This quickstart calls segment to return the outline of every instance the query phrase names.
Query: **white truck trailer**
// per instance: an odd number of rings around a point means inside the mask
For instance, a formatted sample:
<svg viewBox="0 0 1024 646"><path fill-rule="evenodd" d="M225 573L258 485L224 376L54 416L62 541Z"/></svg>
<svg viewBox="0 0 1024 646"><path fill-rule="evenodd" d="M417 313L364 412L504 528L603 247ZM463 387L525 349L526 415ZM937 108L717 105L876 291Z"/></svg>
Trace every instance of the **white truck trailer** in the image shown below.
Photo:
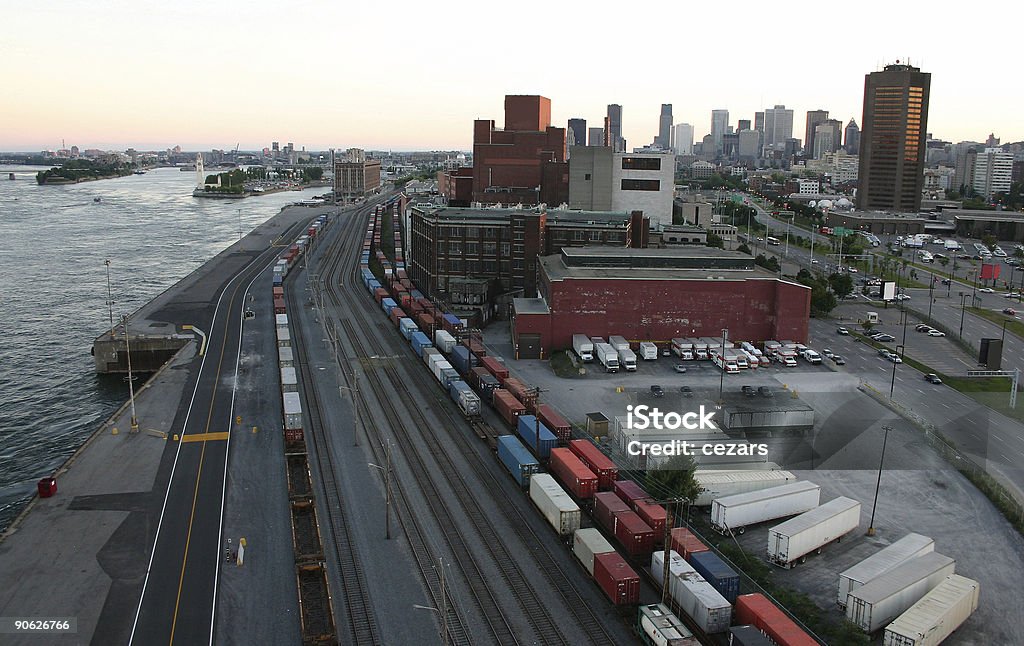
<svg viewBox="0 0 1024 646"><path fill-rule="evenodd" d="M605 369L608 373L616 373L619 369L619 363L618 354L613 347L606 343L597 343L594 347L594 352L598 361Z"/></svg>
<svg viewBox="0 0 1024 646"><path fill-rule="evenodd" d="M846 617L867 633L872 633L886 625L905 612L949 576L955 573L955 559L937 552L932 552L911 560L884 574L850 593L846 610Z"/></svg>
<svg viewBox="0 0 1024 646"><path fill-rule="evenodd" d="M934 551L934 539L915 533L911 533L840 573L838 583L837 604L842 608L846 607L849 593L885 573L912 559Z"/></svg>
<svg viewBox="0 0 1024 646"><path fill-rule="evenodd" d="M769 488L722 497L712 501L711 509L711 525L717 531L723 534L743 534L747 526L810 511L818 506L820 498L820 486L808 481L798 481Z"/></svg>
<svg viewBox="0 0 1024 646"><path fill-rule="evenodd" d="M573 334L573 349L582 362L593 362L594 345L591 341L590 338L582 334Z"/></svg>
<svg viewBox="0 0 1024 646"><path fill-rule="evenodd" d="M640 356L642 360L656 360L658 357L658 350L657 345L653 342L645 341L640 343L639 347L640 351Z"/></svg>
<svg viewBox="0 0 1024 646"><path fill-rule="evenodd" d="M782 567L791 568L795 562L802 559L812 551L819 551L830 542L838 540L859 525L861 503L846 497L840 497L769 529L767 549L768 560Z"/></svg>
<svg viewBox="0 0 1024 646"><path fill-rule="evenodd" d="M715 499L738 494L765 489L796 481L796 476L789 471L777 470L709 470L697 469L694 474L694 478L702 490L692 504L696 506L708 506Z"/></svg>

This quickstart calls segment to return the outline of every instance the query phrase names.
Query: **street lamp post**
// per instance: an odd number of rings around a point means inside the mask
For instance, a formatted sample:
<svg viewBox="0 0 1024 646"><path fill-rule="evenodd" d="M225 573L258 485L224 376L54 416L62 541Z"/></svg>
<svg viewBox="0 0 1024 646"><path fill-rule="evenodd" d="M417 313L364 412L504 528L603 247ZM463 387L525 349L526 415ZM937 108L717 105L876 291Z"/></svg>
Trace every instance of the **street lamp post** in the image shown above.
<svg viewBox="0 0 1024 646"><path fill-rule="evenodd" d="M111 263L110 259L106 259L104 263L106 267L106 277L108 296L107 300L111 334L111 339L113 340L115 336L115 329L112 308L113 302L112 297L110 277L110 267Z"/></svg>
<svg viewBox="0 0 1024 646"><path fill-rule="evenodd" d="M893 367L892 370L892 376L890 392L890 399L894 398L893 397L897 363L896 358L902 360L904 352L904 345L897 345L895 354L892 360Z"/></svg>
<svg viewBox="0 0 1024 646"><path fill-rule="evenodd" d="M961 317L959 331L959 336L962 340L964 323L965 307L966 298L967 296L965 292L959 292L960 297L961 301Z"/></svg>
<svg viewBox="0 0 1024 646"><path fill-rule="evenodd" d="M385 482L386 506L386 516L385 520L386 532L386 539L391 540L390 523L390 509L392 502L391 476L392 472L391 465L391 444L388 442L384 444L386 461L386 466L382 467L373 463L367 463L369 467L379 470L384 474Z"/></svg>
<svg viewBox="0 0 1024 646"><path fill-rule="evenodd" d="M435 607L418 604L413 604L414 609L428 610L438 613L442 629L442 646L447 646L449 642L447 615L447 597L443 559L438 558L438 562L440 566L437 570L438 572L441 602L441 609Z"/></svg>
<svg viewBox="0 0 1024 646"><path fill-rule="evenodd" d="M129 340L128 319L128 315L122 315L126 348L128 375L127 379L129 384L131 417L130 428L130 433L137 433L139 426L136 411L134 395L133 375L130 352Z"/></svg>
<svg viewBox="0 0 1024 646"><path fill-rule="evenodd" d="M724 328L722 331L722 347L721 360L722 364L721 369L720 382L719 405L723 403L724 384L725 364L725 350L726 340L728 336L728 329Z"/></svg>
<svg viewBox="0 0 1024 646"><path fill-rule="evenodd" d="M880 482L884 461L884 457L887 441L888 434L892 429L888 426L882 426L885 433L883 440L876 486L872 508L871 518L869 522L869 527L867 531L868 536L875 536L874 520L876 509L880 486Z"/></svg>

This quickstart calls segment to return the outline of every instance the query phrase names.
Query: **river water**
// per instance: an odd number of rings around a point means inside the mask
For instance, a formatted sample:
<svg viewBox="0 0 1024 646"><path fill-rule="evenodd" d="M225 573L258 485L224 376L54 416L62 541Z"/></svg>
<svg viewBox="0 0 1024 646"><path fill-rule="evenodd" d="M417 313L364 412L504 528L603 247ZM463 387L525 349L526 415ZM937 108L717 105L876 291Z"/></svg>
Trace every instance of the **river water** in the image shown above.
<svg viewBox="0 0 1024 646"><path fill-rule="evenodd" d="M0 531L5 529L34 492L36 480L53 472L127 397L127 385L122 377L95 375L90 349L93 339L109 327L106 259L110 259L110 283L115 317L134 311L238 239L240 222L244 233L276 214L285 205L328 191L323 187L234 200L192 198L195 174L171 168L152 170L142 175L70 185L39 187L35 180L36 167L0 165L0 318L3 340L0 344Z"/></svg>

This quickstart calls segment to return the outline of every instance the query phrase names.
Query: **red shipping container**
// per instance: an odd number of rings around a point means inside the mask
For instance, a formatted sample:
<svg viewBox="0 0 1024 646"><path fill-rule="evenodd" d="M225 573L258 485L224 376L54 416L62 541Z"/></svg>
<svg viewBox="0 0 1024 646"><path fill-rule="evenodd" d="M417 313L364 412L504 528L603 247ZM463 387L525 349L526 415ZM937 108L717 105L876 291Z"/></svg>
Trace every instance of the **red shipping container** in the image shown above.
<svg viewBox="0 0 1024 646"><path fill-rule="evenodd" d="M433 333L433 319L428 313L424 312L417 315L416 320L418 326L420 330L432 337Z"/></svg>
<svg viewBox="0 0 1024 646"><path fill-rule="evenodd" d="M598 447L588 440L581 439L569 441L569 449L586 464L589 469L599 477L599 489L603 491L611 490L618 477L618 469L612 460L602 453Z"/></svg>
<svg viewBox="0 0 1024 646"><path fill-rule="evenodd" d="M780 646L815 646L819 643L812 638L781 610L760 593L741 595L737 597L735 605L735 616L737 623L752 625L765 633Z"/></svg>
<svg viewBox="0 0 1024 646"><path fill-rule="evenodd" d="M400 298L396 299L401 306L405 307L404 306L408 305L411 301L411 295L407 292L400 292L399 297Z"/></svg>
<svg viewBox="0 0 1024 646"><path fill-rule="evenodd" d="M490 375L490 372L485 368L477 366L471 369L468 377L470 385L476 390L479 391L480 377L482 375Z"/></svg>
<svg viewBox="0 0 1024 646"><path fill-rule="evenodd" d="M489 370L498 380L500 384L504 384L505 380L509 377L509 371L504 365L492 357L483 357L481 360L481 365Z"/></svg>
<svg viewBox="0 0 1024 646"><path fill-rule="evenodd" d="M596 492L598 479L572 452L564 448L556 448L551 450L549 468L558 480L562 482L574 496L582 500L590 499Z"/></svg>
<svg viewBox="0 0 1024 646"><path fill-rule="evenodd" d="M280 297L274 299L274 310L275 314L286 314L286 307L284 299Z"/></svg>
<svg viewBox="0 0 1024 646"><path fill-rule="evenodd" d="M620 512L629 511L629 507L614 492L599 492L594 495L594 517L598 524L611 533L615 533L615 515Z"/></svg>
<svg viewBox="0 0 1024 646"><path fill-rule="evenodd" d="M545 404L538 404L536 413L540 420L563 442L568 442L571 438L571 425L549 405Z"/></svg>
<svg viewBox="0 0 1024 646"><path fill-rule="evenodd" d="M57 491L57 486L56 479L51 477L47 477L37 481L37 491L40 498L45 498L52 497Z"/></svg>
<svg viewBox="0 0 1024 646"><path fill-rule="evenodd" d="M398 269L397 273L400 279L401 284L407 289L405 290L411 292L414 288L413 282L406 277L404 269Z"/></svg>
<svg viewBox="0 0 1024 646"><path fill-rule="evenodd" d="M615 536L623 546L628 554L635 556L649 554L653 551L654 541L654 531L633 510L628 510L615 513Z"/></svg>
<svg viewBox="0 0 1024 646"><path fill-rule="evenodd" d="M387 290L382 287L375 289L374 294L375 300L379 305L383 299L389 297Z"/></svg>
<svg viewBox="0 0 1024 646"><path fill-rule="evenodd" d="M515 428L517 423L517 418L526 412L525 407L507 391L502 389L496 389L493 394L493 405L502 417L511 427Z"/></svg>
<svg viewBox="0 0 1024 646"><path fill-rule="evenodd" d="M404 313L400 307L395 307L391 309L390 317L393 324L397 326L400 324L400 319L405 317Z"/></svg>
<svg viewBox="0 0 1024 646"><path fill-rule="evenodd" d="M639 602L640 581L638 575L616 551L594 555L594 577L599 586L613 604L618 605L633 605Z"/></svg>
<svg viewBox="0 0 1024 646"><path fill-rule="evenodd" d="M439 308L435 308L432 313L435 323L437 327L443 329L444 317L444 312Z"/></svg>
<svg viewBox="0 0 1024 646"><path fill-rule="evenodd" d="M299 428L297 429L285 429L285 439L286 443L292 444L304 441L303 429Z"/></svg>
<svg viewBox="0 0 1024 646"><path fill-rule="evenodd" d="M463 345L467 346L472 354L478 357L483 357L488 355L485 348L480 342L467 339L463 341Z"/></svg>
<svg viewBox="0 0 1024 646"><path fill-rule="evenodd" d="M536 410L537 394L535 390L517 378L508 377L503 383L503 387L513 394L527 409L533 415Z"/></svg>
<svg viewBox="0 0 1024 646"><path fill-rule="evenodd" d="M275 298L278 297L282 297L284 296L284 292L283 287L279 286L275 286L274 288L273 286L273 295Z"/></svg>
<svg viewBox="0 0 1024 646"><path fill-rule="evenodd" d="M690 554L709 551L709 548L701 541L689 530L682 527L671 529L671 549L680 554L685 560L689 560Z"/></svg>
<svg viewBox="0 0 1024 646"><path fill-rule="evenodd" d="M624 501L632 507L636 501L641 500L650 499L650 495L645 491L638 484L631 480L619 480L614 483L613 487L616 494Z"/></svg>
<svg viewBox="0 0 1024 646"><path fill-rule="evenodd" d="M667 520L667 514L664 507L652 501L649 500L645 501L638 501L635 505L634 509L643 521L651 527L654 532L654 540L655 544L662 544Z"/></svg>

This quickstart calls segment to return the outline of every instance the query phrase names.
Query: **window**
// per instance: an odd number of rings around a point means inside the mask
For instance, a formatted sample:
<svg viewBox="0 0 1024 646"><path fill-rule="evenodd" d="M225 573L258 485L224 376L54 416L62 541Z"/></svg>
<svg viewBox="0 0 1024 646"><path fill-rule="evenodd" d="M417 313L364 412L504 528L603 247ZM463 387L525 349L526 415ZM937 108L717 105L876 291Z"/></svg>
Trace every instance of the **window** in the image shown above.
<svg viewBox="0 0 1024 646"><path fill-rule="evenodd" d="M595 230L590 232L590 240L599 242L602 238L601 231L597 230Z"/></svg>
<svg viewBox="0 0 1024 646"><path fill-rule="evenodd" d="M466 238L479 238L479 231L478 227L466 227L465 232L466 230Z"/></svg>
<svg viewBox="0 0 1024 646"><path fill-rule="evenodd" d="M478 252L478 246L477 242L471 242L467 241L465 245L465 255L476 255Z"/></svg>
<svg viewBox="0 0 1024 646"><path fill-rule="evenodd" d="M524 240L524 232L520 231L516 231L513 236L513 240L520 241Z"/></svg>
<svg viewBox="0 0 1024 646"><path fill-rule="evenodd" d="M459 259L453 259L449 261L449 265L448 270L453 273L462 272L463 262Z"/></svg>
<svg viewBox="0 0 1024 646"><path fill-rule="evenodd" d="M632 179L621 179L621 190L652 191L660 191L660 180Z"/></svg>
<svg viewBox="0 0 1024 646"><path fill-rule="evenodd" d="M523 260L514 260L512 263L512 268L516 270L520 270L523 269L524 264Z"/></svg>
<svg viewBox="0 0 1024 646"><path fill-rule="evenodd" d="M584 239L584 234L585 232L581 230L574 230L573 233L573 240L576 241L583 241Z"/></svg>
<svg viewBox="0 0 1024 646"><path fill-rule="evenodd" d="M657 171L661 169L661 158L631 157L623 157L621 166L623 170L646 170Z"/></svg>
<svg viewBox="0 0 1024 646"><path fill-rule="evenodd" d="M461 242L455 241L449 241L449 254L454 255L459 255L462 253Z"/></svg>
<svg viewBox="0 0 1024 646"><path fill-rule="evenodd" d="M505 242L501 244L501 255L506 257L510 255L510 249L512 244Z"/></svg>
<svg viewBox="0 0 1024 646"><path fill-rule="evenodd" d="M585 181L590 181L591 179L591 174L587 173L584 177Z"/></svg>
<svg viewBox="0 0 1024 646"><path fill-rule="evenodd" d="M497 246L495 242L482 242L483 255L488 256L493 256L496 254L496 250Z"/></svg>
<svg viewBox="0 0 1024 646"><path fill-rule="evenodd" d="M524 245L522 244L517 244L513 245L513 253L516 254L520 255L524 253Z"/></svg>
<svg viewBox="0 0 1024 646"><path fill-rule="evenodd" d="M485 274L495 274L497 271L497 262L490 260L484 260L483 263L483 270Z"/></svg>

